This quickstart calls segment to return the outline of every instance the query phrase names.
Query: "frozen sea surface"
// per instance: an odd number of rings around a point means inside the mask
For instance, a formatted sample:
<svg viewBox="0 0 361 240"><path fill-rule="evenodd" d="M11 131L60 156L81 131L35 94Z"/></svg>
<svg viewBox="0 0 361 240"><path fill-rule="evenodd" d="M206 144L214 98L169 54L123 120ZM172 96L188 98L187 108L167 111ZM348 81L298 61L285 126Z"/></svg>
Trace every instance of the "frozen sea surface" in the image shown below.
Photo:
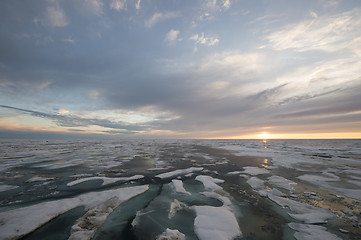
<svg viewBox="0 0 361 240"><path fill-rule="evenodd" d="M184 239L361 239L361 140L158 140L126 141L16 140L1 140L0 151L0 239Z"/></svg>

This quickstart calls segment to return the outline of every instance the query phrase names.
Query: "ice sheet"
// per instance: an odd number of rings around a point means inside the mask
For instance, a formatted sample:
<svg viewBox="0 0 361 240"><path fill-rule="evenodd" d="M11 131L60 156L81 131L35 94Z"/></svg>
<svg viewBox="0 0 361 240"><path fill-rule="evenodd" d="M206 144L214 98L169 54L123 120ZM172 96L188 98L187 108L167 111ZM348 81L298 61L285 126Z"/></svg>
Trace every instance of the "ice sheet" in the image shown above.
<svg viewBox="0 0 361 240"><path fill-rule="evenodd" d="M189 173L201 171L203 170L203 167L189 167L191 168L175 170L173 171L160 174L156 175L156 177L163 179L167 178L171 178L176 176L189 174Z"/></svg>
<svg viewBox="0 0 361 240"><path fill-rule="evenodd" d="M51 181L55 179L56 178L50 177L35 176L31 178L26 181L27 182L29 183L36 182Z"/></svg>
<svg viewBox="0 0 361 240"><path fill-rule="evenodd" d="M88 210L106 201L111 198L116 197L122 202L127 200L148 190L149 186L144 184L143 186L139 186L123 188L99 192L94 192L83 194L73 198L59 200L41 203L26 207L15 209L0 213L0 239L13 239L18 238L28 233L33 231L59 215L69 210L78 206L85 206Z"/></svg>

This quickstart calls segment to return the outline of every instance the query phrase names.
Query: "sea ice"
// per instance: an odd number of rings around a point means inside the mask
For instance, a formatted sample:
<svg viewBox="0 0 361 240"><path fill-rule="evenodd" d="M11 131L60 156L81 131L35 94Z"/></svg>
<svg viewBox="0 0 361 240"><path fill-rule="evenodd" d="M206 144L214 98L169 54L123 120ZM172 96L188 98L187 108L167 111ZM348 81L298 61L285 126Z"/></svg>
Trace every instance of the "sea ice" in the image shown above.
<svg viewBox="0 0 361 240"><path fill-rule="evenodd" d="M20 186L10 185L0 185L0 192L1 192L17 188Z"/></svg>
<svg viewBox="0 0 361 240"><path fill-rule="evenodd" d="M264 182L264 181L256 177L251 177L251 178L247 180L247 183L255 190L261 190L265 189Z"/></svg>
<svg viewBox="0 0 361 240"><path fill-rule="evenodd" d="M284 208L287 207L292 213L288 213L291 217L297 220L307 223L325 223L327 219L334 218L335 216L332 212L326 209L316 207L295 201L287 198L276 196L272 194L269 193L267 197L280 206Z"/></svg>
<svg viewBox="0 0 361 240"><path fill-rule="evenodd" d="M118 198L121 203L148 190L149 186L147 185L143 185L141 186L137 186L104 191L100 192L92 192L83 194L73 198L59 200L40 203L38 204L26 207L14 209L0 213L0 239L6 240L7 239L17 239L33 231L54 218L78 206L84 206L88 209L93 208L106 201L114 197Z"/></svg>
<svg viewBox="0 0 361 240"><path fill-rule="evenodd" d="M222 183L225 181L220 179L219 179L211 177L211 176L202 175L198 175L195 179L196 180L202 182L205 188L208 189L215 190L219 190L223 189L222 187L216 184L217 183Z"/></svg>
<svg viewBox="0 0 361 240"><path fill-rule="evenodd" d="M67 187L68 185L70 187L81 183L84 182L92 180L101 180L103 181L102 186L108 185L119 181L127 181L136 180L144 178L144 176L142 175L133 175L135 176L127 177L114 178L102 177L91 177L74 180L74 181L67 183Z"/></svg>
<svg viewBox="0 0 361 240"><path fill-rule="evenodd" d="M165 232L164 232L156 238L158 239L156 240L184 240L186 239L184 234L175 229L176 230L174 230L167 228Z"/></svg>
<svg viewBox="0 0 361 240"><path fill-rule="evenodd" d="M291 185L296 185L298 184L294 182L283 177L279 176L272 176L268 178L270 184L285 189L289 191L293 191L294 189L295 188Z"/></svg>
<svg viewBox="0 0 361 240"><path fill-rule="evenodd" d="M176 199L174 199L174 200L171 204L168 217L170 219L175 216L175 215L178 211L189 207L184 203L180 201L179 201Z"/></svg>
<svg viewBox="0 0 361 240"><path fill-rule="evenodd" d="M242 235L237 221L234 215L228 208L224 207L200 206L193 206L192 208L195 210L197 215L194 221L195 232L200 240L230 240Z"/></svg>
<svg viewBox="0 0 361 240"><path fill-rule="evenodd" d="M203 169L203 167L189 167L191 168L175 170L173 171L160 174L159 174L154 177L157 177L163 179L169 178L181 175L185 175L193 172L202 171Z"/></svg>
<svg viewBox="0 0 361 240"><path fill-rule="evenodd" d="M39 176L35 176L31 178L26 181L28 183L36 182L51 181L56 179L52 177L43 177Z"/></svg>
<svg viewBox="0 0 361 240"><path fill-rule="evenodd" d="M264 168L254 167L244 167L245 170L242 172L240 172L245 174L252 175L254 176L255 175L268 174L269 172L268 170Z"/></svg>
<svg viewBox="0 0 361 240"><path fill-rule="evenodd" d="M169 183L169 185L175 193L181 193L191 195L191 193L185 190L184 185L183 187L183 182L181 180L173 179L171 183Z"/></svg>
<svg viewBox="0 0 361 240"><path fill-rule="evenodd" d="M313 225L296 223L289 223L288 226L297 232L293 236L298 240L326 240L324 239L331 240L342 240L339 237L331 233L327 232L327 230L325 227L317 225Z"/></svg>
<svg viewBox="0 0 361 240"><path fill-rule="evenodd" d="M83 216L76 221L75 225L72 226L71 230L71 234L68 240L87 240L92 239L96 232L99 227L104 223L106 219L109 215L121 202L117 197L113 197L95 207L91 209Z"/></svg>

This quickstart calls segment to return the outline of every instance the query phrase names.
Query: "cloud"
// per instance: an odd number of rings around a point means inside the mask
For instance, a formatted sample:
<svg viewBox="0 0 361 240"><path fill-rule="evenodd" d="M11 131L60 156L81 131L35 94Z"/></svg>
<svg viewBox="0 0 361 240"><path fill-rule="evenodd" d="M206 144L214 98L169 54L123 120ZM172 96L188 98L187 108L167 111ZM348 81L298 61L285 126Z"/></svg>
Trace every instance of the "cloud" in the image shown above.
<svg viewBox="0 0 361 240"><path fill-rule="evenodd" d="M179 16L179 12L168 12L166 13L156 13L151 17L149 19L145 20L145 25L147 28L151 28L156 24L161 21L163 21L169 19L175 18Z"/></svg>
<svg viewBox="0 0 361 240"><path fill-rule="evenodd" d="M46 18L42 21L43 25L53 27L64 27L68 25L69 24L69 20L64 11L59 5L54 5L56 6L50 6L46 8L45 17Z"/></svg>
<svg viewBox="0 0 361 240"><path fill-rule="evenodd" d="M196 44L200 44L209 46L213 46L218 44L220 40L217 37L205 36L203 32L202 31L201 35L196 34L190 37L189 40L192 40L196 42Z"/></svg>
<svg viewBox="0 0 361 240"><path fill-rule="evenodd" d="M98 15L102 15L104 12L104 8L103 10L104 3L100 0L83 0L85 5L87 9L91 11L95 14Z"/></svg>
<svg viewBox="0 0 361 240"><path fill-rule="evenodd" d="M13 106L0 105L1 108L9 109L18 111L29 114L32 116L37 117L48 119L56 122L57 125L63 127L83 127L96 126L113 129L119 130L134 131L144 131L147 127L142 125L136 124L130 124L125 122L119 121L116 122L105 119L89 118L84 118L74 115L68 114L67 110L59 109L57 114L52 114L36 111L21 108L11 107Z"/></svg>
<svg viewBox="0 0 361 240"><path fill-rule="evenodd" d="M141 0L137 0L135 7L138 11L141 7L140 4L141 6Z"/></svg>
<svg viewBox="0 0 361 240"><path fill-rule="evenodd" d="M110 5L110 9L113 9L118 11L122 10L126 10L127 9L126 0L111 0Z"/></svg>
<svg viewBox="0 0 361 240"><path fill-rule="evenodd" d="M181 40L179 39L178 38L178 34L179 36L180 32L181 31L172 29L166 34L165 41L170 42L176 41L177 40Z"/></svg>
<svg viewBox="0 0 361 240"><path fill-rule="evenodd" d="M270 34L265 38L269 42L271 47L276 50L280 50L293 49L300 52L312 50L321 50L327 52L333 52L345 49L354 50L360 46L361 36L361 20L359 16L361 15L361 9L356 8L354 10L333 15L321 15L319 16L315 13L311 11L312 19L302 21L298 23L285 26L283 30L277 31ZM351 39L357 40L353 42Z"/></svg>

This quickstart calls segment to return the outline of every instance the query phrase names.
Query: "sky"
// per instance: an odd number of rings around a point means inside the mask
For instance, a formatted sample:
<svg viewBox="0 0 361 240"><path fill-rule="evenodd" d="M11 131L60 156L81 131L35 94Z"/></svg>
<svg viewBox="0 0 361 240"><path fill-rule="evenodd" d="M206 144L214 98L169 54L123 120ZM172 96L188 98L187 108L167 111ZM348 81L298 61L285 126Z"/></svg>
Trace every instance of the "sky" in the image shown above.
<svg viewBox="0 0 361 240"><path fill-rule="evenodd" d="M36 0L1 0L0 5L0 138L48 138L59 137L118 138L318 138L361 138L361 0L198 0Z"/></svg>

